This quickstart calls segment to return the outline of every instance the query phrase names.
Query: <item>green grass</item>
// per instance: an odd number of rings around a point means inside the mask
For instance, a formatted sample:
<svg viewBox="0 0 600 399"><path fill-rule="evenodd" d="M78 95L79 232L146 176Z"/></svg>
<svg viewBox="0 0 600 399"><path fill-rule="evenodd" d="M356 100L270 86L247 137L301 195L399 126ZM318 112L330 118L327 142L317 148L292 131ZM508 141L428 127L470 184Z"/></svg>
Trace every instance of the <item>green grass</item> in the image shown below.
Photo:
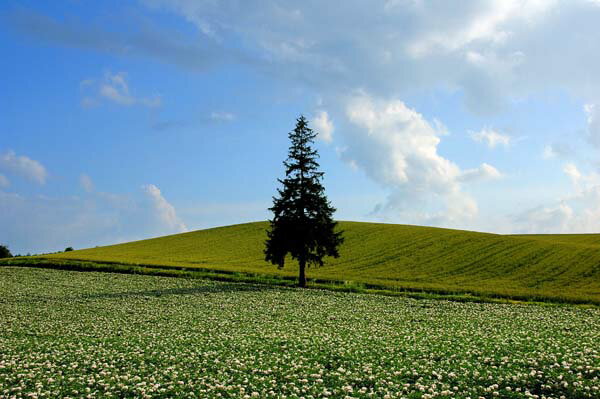
<svg viewBox="0 0 600 399"><path fill-rule="evenodd" d="M535 398L598 398L600 394L600 310L566 306L532 306L421 300L191 279L150 276L0 267L0 398L302 398Z"/></svg>
<svg viewBox="0 0 600 399"><path fill-rule="evenodd" d="M340 259L328 259L325 267L308 269L308 277L325 282L348 282L362 288L435 292L443 294L461 294L470 293L478 296L511 298L528 300L600 303L600 235L501 235L436 228L400 225L350 222L341 222L340 226L345 232L346 241L340 250ZM198 231L117 245L45 256L48 262L74 260L195 269L205 272L235 273L285 278L293 278L297 272L297 264L289 259L283 271L263 261L262 251L267 225L264 221ZM35 262L27 259L18 262Z"/></svg>

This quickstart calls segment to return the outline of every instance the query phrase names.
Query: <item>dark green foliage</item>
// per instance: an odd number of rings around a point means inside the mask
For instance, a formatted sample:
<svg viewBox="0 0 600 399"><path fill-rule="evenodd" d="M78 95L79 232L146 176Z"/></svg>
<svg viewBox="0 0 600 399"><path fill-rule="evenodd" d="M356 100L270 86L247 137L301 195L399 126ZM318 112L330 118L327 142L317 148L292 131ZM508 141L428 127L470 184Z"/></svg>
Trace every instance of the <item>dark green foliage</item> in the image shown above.
<svg viewBox="0 0 600 399"><path fill-rule="evenodd" d="M12 256L11 252L10 251L7 246L3 245L0 245L0 258L11 258Z"/></svg>
<svg viewBox="0 0 600 399"><path fill-rule="evenodd" d="M278 190L278 197L273 197L273 206L269 209L273 214L264 251L266 260L283 268L285 257L288 254L299 262L299 286L306 287L305 266L322 266L324 256L339 257L338 247L343 243L342 231L335 232L337 224L332 218L335 210L325 196L325 190L322 184L323 172L319 172L318 153L311 146L317 134L308 127L308 122L304 116L300 116L293 131L288 134L291 144L287 158L284 162L286 178L278 181L283 185Z"/></svg>
<svg viewBox="0 0 600 399"><path fill-rule="evenodd" d="M68 247L63 251L65 252L69 252L74 250L73 247Z"/></svg>

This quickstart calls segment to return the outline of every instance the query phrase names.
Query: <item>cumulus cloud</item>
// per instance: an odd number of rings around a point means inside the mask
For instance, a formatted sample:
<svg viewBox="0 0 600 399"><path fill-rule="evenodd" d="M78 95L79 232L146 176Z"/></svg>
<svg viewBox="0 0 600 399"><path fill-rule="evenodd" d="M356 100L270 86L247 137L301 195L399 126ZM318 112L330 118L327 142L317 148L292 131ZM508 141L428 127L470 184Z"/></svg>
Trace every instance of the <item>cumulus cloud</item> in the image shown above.
<svg viewBox="0 0 600 399"><path fill-rule="evenodd" d="M502 134L492 129L485 128L478 132L471 132L470 136L473 140L477 142L486 144L490 148L494 148L499 145L506 147L510 146L511 142L511 137L507 135Z"/></svg>
<svg viewBox="0 0 600 399"><path fill-rule="evenodd" d="M0 155L0 169L22 176L30 180L40 184L45 184L48 175L45 167L40 162L23 155L18 156L14 151L10 150Z"/></svg>
<svg viewBox="0 0 600 399"><path fill-rule="evenodd" d="M0 188L7 187L11 184L10 183L9 179L5 176L1 174L0 175Z"/></svg>
<svg viewBox="0 0 600 399"><path fill-rule="evenodd" d="M152 184L142 186L145 192L152 202L156 216L169 228L174 232L184 232L188 231L187 226L181 221L177 215L174 207L163 196L160 189L156 186Z"/></svg>
<svg viewBox="0 0 600 399"><path fill-rule="evenodd" d="M440 137L446 133L442 125L429 123L422 115L406 106L402 101L396 100L389 102L377 102L367 95L360 95L351 100L346 110L347 116L352 123L360 128L353 138L358 143L372 145L361 146L350 144L346 152L360 165L376 180L386 184L395 185L403 184L416 177L432 186L437 187L436 191L446 191L448 182L452 182L459 173L459 169L455 164L437 154L437 147L440 141ZM365 148L365 152L358 151Z"/></svg>
<svg viewBox="0 0 600 399"><path fill-rule="evenodd" d="M131 95L126 73L122 72L114 74L106 72L103 79L98 81L90 78L80 82L80 87L86 95L82 98L81 103L84 108L92 107L100 103L100 99L104 99L116 104L123 106L140 105L152 108L161 106L162 101L160 96L144 97L138 97Z"/></svg>
<svg viewBox="0 0 600 399"><path fill-rule="evenodd" d="M494 167L484 162L480 167L463 171L459 177L459 181L468 182L499 179L504 176Z"/></svg>
<svg viewBox="0 0 600 399"><path fill-rule="evenodd" d="M334 125L326 111L319 111L313 118L311 122L314 129L318 134L317 138L327 143L331 143L333 139Z"/></svg>
<svg viewBox="0 0 600 399"><path fill-rule="evenodd" d="M438 121L429 122L420 114L399 100L385 101L377 101L364 93L352 98L346 109L346 115L355 127L346 136L348 144L340 156L355 165L375 181L392 190L387 202L379 207L377 211L391 210L402 213L406 218L410 214L409 209L419 203L429 203L430 208L422 210L417 218L418 222L447 224L464 222L477 215L477 203L461 189L461 182L500 177L500 173L492 165L484 164L479 168L463 171L453 162L438 154L438 146L442 137L447 133L446 128ZM444 204L444 209L437 209L440 202Z"/></svg>

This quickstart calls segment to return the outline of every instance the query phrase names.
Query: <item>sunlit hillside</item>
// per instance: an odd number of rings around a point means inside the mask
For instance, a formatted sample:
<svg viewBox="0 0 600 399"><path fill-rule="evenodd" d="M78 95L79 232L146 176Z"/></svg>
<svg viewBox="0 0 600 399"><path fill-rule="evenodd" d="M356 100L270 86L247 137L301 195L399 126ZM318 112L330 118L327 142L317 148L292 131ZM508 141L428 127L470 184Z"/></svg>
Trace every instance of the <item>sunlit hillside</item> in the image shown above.
<svg viewBox="0 0 600 399"><path fill-rule="evenodd" d="M488 295L504 295L534 297L600 299L600 235L501 235L437 228L373 223L341 222L340 226L345 232L346 239L339 259L328 259L325 267L308 269L309 278L349 281L390 287L417 288L440 291L464 291ZM110 246L81 250L48 256L54 259L58 258L167 266L178 266L257 273L295 275L297 265L290 259L282 271L264 261L262 253L267 222L256 222L191 232Z"/></svg>

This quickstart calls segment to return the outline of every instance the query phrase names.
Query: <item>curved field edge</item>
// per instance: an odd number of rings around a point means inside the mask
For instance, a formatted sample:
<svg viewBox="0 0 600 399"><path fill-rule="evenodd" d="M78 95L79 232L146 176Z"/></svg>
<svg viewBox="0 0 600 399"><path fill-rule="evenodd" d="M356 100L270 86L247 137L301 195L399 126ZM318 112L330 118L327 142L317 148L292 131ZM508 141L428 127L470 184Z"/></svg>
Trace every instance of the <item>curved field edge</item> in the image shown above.
<svg viewBox="0 0 600 399"><path fill-rule="evenodd" d="M97 262L91 261L61 260L31 257L33 258L4 260L0 261L0 267L34 268L86 272L100 272L181 278L208 280L246 284L254 284L296 288L297 282L295 277L278 275L235 272L217 270L149 265L141 265ZM503 304L532 304L549 306L562 305L570 305L600 307L600 300L592 298L556 297L537 295L511 295L473 290L473 291L456 289L403 287L379 285L349 281L331 280L308 278L308 288L312 289L363 294L370 294L418 299L448 300L458 302L490 303Z"/></svg>
<svg viewBox="0 0 600 399"><path fill-rule="evenodd" d="M0 269L0 390L8 398L51 397L160 398L267 397L360 398L494 397L503 398L535 397L597 398L600 391L600 310L568 306L532 306L464 303L411 299L187 279L105 273L88 273L5 267Z"/></svg>
<svg viewBox="0 0 600 399"><path fill-rule="evenodd" d="M474 296L488 298L576 303L600 303L600 234L510 236L428 227L352 222L340 222L340 228L345 231L346 241L341 249L339 259L327 259L325 267L309 269L308 274L315 284L333 285L337 288L399 292L428 292L437 295ZM103 263L103 269L138 268L137 272L172 272L227 278L261 279L271 283L292 284L297 271L297 264L289 259L282 271L264 261L262 252L267 222L250 223L203 230L134 242L51 255L40 258L19 258L11 262L86 268Z"/></svg>

